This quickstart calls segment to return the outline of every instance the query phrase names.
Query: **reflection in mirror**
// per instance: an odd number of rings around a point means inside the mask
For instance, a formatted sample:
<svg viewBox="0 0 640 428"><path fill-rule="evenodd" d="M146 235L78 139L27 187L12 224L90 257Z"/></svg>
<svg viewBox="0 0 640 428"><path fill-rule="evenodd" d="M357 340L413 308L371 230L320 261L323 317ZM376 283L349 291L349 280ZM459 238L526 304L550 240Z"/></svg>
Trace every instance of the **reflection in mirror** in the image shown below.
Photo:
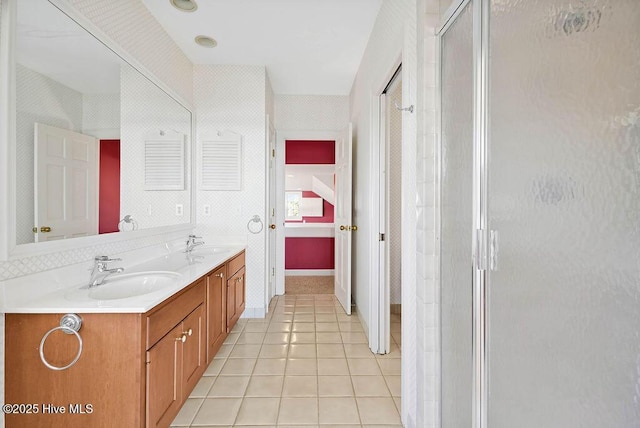
<svg viewBox="0 0 640 428"><path fill-rule="evenodd" d="M176 101L46 0L20 0L17 5L15 60L16 116L16 239L19 244L186 223L190 222L190 169L191 113Z"/></svg>

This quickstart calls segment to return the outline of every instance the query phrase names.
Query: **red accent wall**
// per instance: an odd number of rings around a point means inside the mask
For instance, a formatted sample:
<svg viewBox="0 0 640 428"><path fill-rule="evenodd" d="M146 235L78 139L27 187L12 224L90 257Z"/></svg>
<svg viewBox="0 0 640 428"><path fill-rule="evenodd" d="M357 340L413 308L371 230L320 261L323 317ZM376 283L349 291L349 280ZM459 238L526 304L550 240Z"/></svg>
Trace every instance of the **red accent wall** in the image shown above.
<svg viewBox="0 0 640 428"><path fill-rule="evenodd" d="M335 164L335 141L313 141L291 140L287 140L285 150L285 164Z"/></svg>
<svg viewBox="0 0 640 428"><path fill-rule="evenodd" d="M100 140L100 147L99 201L99 233L109 233L118 231L118 224L120 217L120 140Z"/></svg>
<svg viewBox="0 0 640 428"><path fill-rule="evenodd" d="M289 237L285 239L285 269L334 269L334 238L319 238L315 237L311 238Z"/></svg>

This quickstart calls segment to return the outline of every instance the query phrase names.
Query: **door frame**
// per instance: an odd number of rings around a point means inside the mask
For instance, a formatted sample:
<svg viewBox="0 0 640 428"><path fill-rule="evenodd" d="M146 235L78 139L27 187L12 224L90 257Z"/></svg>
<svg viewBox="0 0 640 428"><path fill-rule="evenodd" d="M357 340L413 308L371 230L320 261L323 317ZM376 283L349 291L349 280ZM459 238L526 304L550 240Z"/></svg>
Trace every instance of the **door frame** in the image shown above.
<svg viewBox="0 0 640 428"><path fill-rule="evenodd" d="M285 142L288 140L327 140L338 141L341 135L341 130L329 131L297 130L280 130L276 129L276 181L275 185L276 197L276 206L280 207L284 207L285 202L284 198L285 188ZM285 221L284 209L280 210L276 210L276 240L275 295L283 295L285 292L285 231L284 227Z"/></svg>
<svg viewBox="0 0 640 428"><path fill-rule="evenodd" d="M265 120L265 128L267 150L266 163L266 180L267 186L266 205L267 207L263 227L265 231L266 240L265 287L265 312L269 313L269 304L272 298L277 294L276 289L277 277L275 273L277 269L278 254L277 247L277 236L275 232L271 232L271 210L275 208L277 213L277 208L270 206L273 197L277 195L278 157L276 131L269 114L267 114ZM276 246L272 250L272 240L275 240Z"/></svg>

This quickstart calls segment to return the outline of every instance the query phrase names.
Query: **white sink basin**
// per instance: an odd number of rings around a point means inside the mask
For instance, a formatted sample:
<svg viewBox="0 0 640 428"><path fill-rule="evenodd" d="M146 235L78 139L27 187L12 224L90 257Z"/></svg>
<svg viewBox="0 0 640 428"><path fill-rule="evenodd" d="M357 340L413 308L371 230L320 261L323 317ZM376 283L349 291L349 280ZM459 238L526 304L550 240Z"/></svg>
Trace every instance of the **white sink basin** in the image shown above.
<svg viewBox="0 0 640 428"><path fill-rule="evenodd" d="M181 278L180 274L174 272L164 271L148 271L142 272L115 275L107 279L100 285L90 288L88 295L91 298L97 300L111 300L120 299L149 294L158 291L176 284L176 281Z"/></svg>

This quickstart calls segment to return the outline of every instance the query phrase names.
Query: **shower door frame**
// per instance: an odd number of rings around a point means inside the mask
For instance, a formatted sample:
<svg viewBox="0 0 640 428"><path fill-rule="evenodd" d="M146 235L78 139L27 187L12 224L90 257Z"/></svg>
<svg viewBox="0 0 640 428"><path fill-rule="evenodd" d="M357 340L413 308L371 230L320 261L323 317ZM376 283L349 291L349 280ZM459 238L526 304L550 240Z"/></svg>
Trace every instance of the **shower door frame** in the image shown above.
<svg viewBox="0 0 640 428"><path fill-rule="evenodd" d="M492 256L489 242L487 194L488 169L488 100L489 22L490 0L454 0L445 14L442 27L437 31L437 52L438 64L436 68L439 130L442 130L442 86L442 68L443 36L467 5L472 2L473 26L473 78L474 82L473 107L473 152L472 229L475 235L468 238L472 241L473 274L472 279L473 296L472 301L472 371L473 375L472 384L472 428L488 428L487 417L488 406L487 319L487 293L488 273ZM442 173L442 133L438 131L438 178ZM439 206L437 224L437 229L441 235L442 205ZM440 267L438 263L438 277L440 282Z"/></svg>

